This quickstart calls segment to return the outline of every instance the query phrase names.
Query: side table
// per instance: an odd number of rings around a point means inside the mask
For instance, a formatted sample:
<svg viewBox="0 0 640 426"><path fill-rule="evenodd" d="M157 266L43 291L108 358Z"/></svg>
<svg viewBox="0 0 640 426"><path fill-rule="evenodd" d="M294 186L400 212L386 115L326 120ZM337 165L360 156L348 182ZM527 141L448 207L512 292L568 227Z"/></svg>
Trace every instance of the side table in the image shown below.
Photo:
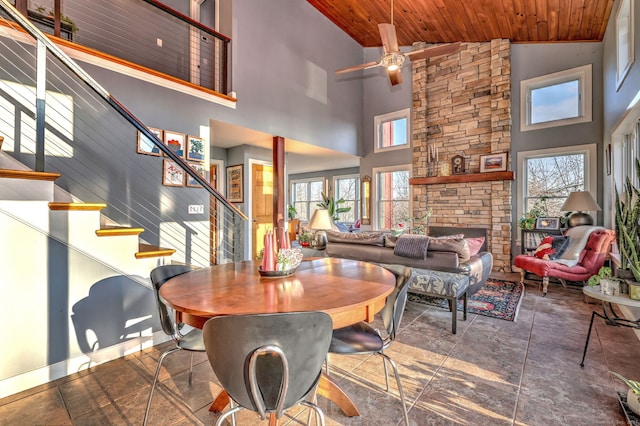
<svg viewBox="0 0 640 426"><path fill-rule="evenodd" d="M635 320L630 320L619 316L614 309L613 304L622 305L632 307L640 307L640 301L630 299L628 294L622 294L617 296L607 295L602 293L599 286L583 286L583 293L587 296L602 301L603 313L601 314L594 310L592 313L589 329L586 340L582 360L579 366L583 367L589 342L595 316L601 317L611 325L628 327L636 329L640 329L640 318Z"/></svg>

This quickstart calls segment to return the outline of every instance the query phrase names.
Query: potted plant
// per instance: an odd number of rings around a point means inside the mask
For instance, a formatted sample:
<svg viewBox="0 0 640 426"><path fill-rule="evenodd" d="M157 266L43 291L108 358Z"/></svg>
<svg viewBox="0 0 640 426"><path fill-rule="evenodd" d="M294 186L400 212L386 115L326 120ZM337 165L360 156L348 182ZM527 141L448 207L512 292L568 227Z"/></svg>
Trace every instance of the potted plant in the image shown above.
<svg viewBox="0 0 640 426"><path fill-rule="evenodd" d="M298 238L299 242L302 247L308 247L310 246L311 238L312 238L310 233L306 230L300 234Z"/></svg>
<svg viewBox="0 0 640 426"><path fill-rule="evenodd" d="M548 210L546 205L546 201L547 197L542 196L539 201L538 199L529 211L523 214L519 221L519 227L523 229L531 230L535 228L535 225L538 218L548 216Z"/></svg>
<svg viewBox="0 0 640 426"><path fill-rule="evenodd" d="M586 283L590 286L595 286L600 285L601 291L603 294L610 295L618 295L620 291L620 283L618 279L613 277L612 268L604 266L599 269L598 273L590 277Z"/></svg>
<svg viewBox="0 0 640 426"><path fill-rule="evenodd" d="M634 186L628 176L624 185L624 190L621 195L615 187L615 221L616 241L620 255L620 266L617 272L618 276L625 279L629 287L629 297L635 300L640 300L640 226L638 222L640 218L640 190ZM635 162L635 168L636 174L640 179L640 163L636 157Z"/></svg>
<svg viewBox="0 0 640 426"><path fill-rule="evenodd" d="M627 405L631 411L633 411L636 415L640 415L640 381L630 380L615 372L610 372L610 373L624 382L628 386L627 399Z"/></svg>
<svg viewBox="0 0 640 426"><path fill-rule="evenodd" d="M288 205L288 232L290 241L294 241L298 232L298 229L300 221L296 218L297 216L297 209L292 205Z"/></svg>
<svg viewBox="0 0 640 426"><path fill-rule="evenodd" d="M340 207L340 205L347 202L342 198L335 200L329 197L323 192L321 195L323 200L321 203L317 203L317 206L324 209L327 209L330 216L334 222L339 220L339 214L349 212L351 209L351 207Z"/></svg>

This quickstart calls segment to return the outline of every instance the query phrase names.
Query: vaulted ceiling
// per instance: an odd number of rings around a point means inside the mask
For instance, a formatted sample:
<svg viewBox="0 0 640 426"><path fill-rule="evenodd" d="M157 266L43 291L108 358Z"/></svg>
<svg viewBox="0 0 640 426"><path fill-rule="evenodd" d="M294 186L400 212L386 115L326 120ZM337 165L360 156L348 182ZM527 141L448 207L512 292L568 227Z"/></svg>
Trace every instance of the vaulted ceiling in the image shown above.
<svg viewBox="0 0 640 426"><path fill-rule="evenodd" d="M396 27L398 41L400 46L410 46L415 42L439 43L460 41L477 42L506 37L513 42L601 41L611 14L614 0L394 0L393 23ZM306 0L364 47L381 46L378 23L391 23L391 0Z"/></svg>

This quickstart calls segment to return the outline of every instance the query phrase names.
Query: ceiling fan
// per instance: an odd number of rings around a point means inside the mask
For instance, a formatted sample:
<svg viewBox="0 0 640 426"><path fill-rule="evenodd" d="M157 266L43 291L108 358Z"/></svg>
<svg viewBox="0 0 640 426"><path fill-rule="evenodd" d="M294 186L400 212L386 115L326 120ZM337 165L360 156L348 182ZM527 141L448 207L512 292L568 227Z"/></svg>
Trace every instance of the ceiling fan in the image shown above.
<svg viewBox="0 0 640 426"><path fill-rule="evenodd" d="M393 0L391 0L391 23L382 23L378 24L383 50L383 54L379 62L371 62L337 70L335 74L341 74L381 66L386 68L392 86L402 83L401 68L407 58L411 60L421 59L425 59L436 56L450 54L459 50L460 42L455 43L430 47L405 53L401 52L398 45L395 28L393 24Z"/></svg>

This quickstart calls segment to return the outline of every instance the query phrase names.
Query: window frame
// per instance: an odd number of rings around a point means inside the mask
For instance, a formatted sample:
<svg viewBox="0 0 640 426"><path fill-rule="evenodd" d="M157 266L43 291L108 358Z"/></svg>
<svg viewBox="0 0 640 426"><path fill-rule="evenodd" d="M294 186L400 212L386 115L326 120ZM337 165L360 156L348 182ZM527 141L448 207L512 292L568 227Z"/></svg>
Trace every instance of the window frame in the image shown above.
<svg viewBox="0 0 640 426"><path fill-rule="evenodd" d="M401 149L406 149L411 147L411 109L408 108L380 115L376 115L374 118L374 153L385 152ZM406 132L406 144L399 145L395 145L387 147L382 147L382 124L402 119L406 119L407 125L405 130Z"/></svg>
<svg viewBox="0 0 640 426"><path fill-rule="evenodd" d="M295 198L294 185L297 184L305 183L309 185L313 182L322 182L322 192L326 194L327 182L324 177L312 177L310 178L295 179L289 181L289 205L295 205ZM309 220L313 212L317 207L316 205L312 205L312 203L320 203L324 200L311 200L307 199L305 202L307 203L309 217L304 218L299 215L301 214L298 210L298 217L301 221L305 222ZM312 191L308 191L309 196Z"/></svg>
<svg viewBox="0 0 640 426"><path fill-rule="evenodd" d="M520 81L521 132L588 122L592 122L592 64L582 66L537 77ZM531 91L568 82L578 80L579 92L578 97L579 115L575 117L555 120L532 124L531 119L532 106L531 105Z"/></svg>
<svg viewBox="0 0 640 426"><path fill-rule="evenodd" d="M333 192L333 196L336 200L341 198L338 192L338 180L355 179L355 200L345 200L348 201L354 201L355 207L352 208L353 216L356 219L352 222L347 222L341 221L341 223L354 224L360 217L360 178L359 174L349 174L345 175L339 175L333 176L332 182Z"/></svg>
<svg viewBox="0 0 640 426"><path fill-rule="evenodd" d="M635 59L634 50L634 0L622 0L618 6L615 17L615 30L616 52L616 92L620 89L633 64ZM621 51L624 46L627 46L628 61L621 67ZM622 28L621 21L628 18L627 30L626 34L621 33ZM620 43L623 37L626 44Z"/></svg>
<svg viewBox="0 0 640 426"><path fill-rule="evenodd" d="M584 190L590 192L597 198L596 194L598 181L597 162L597 143L592 144L587 144L537 150L525 151L521 151L517 153L517 162L518 166L517 177L517 199L516 214L514 218L515 226L517 229L517 224L524 211L524 200L526 195L527 181L525 161L532 158L557 156L575 154L585 154ZM516 242L520 243L520 234L518 233Z"/></svg>
<svg viewBox="0 0 640 426"><path fill-rule="evenodd" d="M399 171L404 171L408 172L408 181L412 175L412 164L402 164L391 166L372 168L372 176L373 176L371 184L372 197L372 205L377 207L371 209L372 228L376 230L380 230L380 219L378 206L380 205L379 194L379 177L380 173L394 172ZM408 195L408 211L412 213L412 206L411 185L407 182L409 194Z"/></svg>

